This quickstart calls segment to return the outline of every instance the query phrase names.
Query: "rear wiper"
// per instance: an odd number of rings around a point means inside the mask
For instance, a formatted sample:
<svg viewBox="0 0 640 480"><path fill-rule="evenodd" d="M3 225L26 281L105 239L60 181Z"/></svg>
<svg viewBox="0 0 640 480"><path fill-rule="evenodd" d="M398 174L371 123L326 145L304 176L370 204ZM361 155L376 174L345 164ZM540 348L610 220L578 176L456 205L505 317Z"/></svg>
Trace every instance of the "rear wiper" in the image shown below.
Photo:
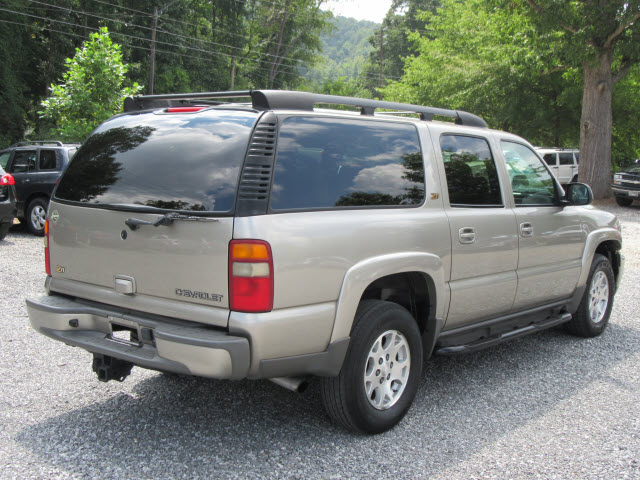
<svg viewBox="0 0 640 480"><path fill-rule="evenodd" d="M180 214L175 212L170 212L160 217L154 222L132 218L127 219L125 223L132 231L137 229L140 226L147 226L147 225L155 227L172 225L174 221L178 220L187 221L195 221L216 222L220 221L218 219L209 217L192 216Z"/></svg>

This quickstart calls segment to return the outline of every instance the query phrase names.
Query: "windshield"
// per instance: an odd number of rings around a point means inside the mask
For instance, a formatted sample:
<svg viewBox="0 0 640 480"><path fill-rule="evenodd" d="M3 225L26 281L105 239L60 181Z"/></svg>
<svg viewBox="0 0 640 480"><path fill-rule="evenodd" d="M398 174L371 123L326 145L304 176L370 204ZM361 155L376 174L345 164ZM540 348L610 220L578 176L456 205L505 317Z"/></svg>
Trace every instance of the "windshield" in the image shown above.
<svg viewBox="0 0 640 480"><path fill-rule="evenodd" d="M253 126L258 117L256 112L211 110L201 112L176 114L156 112L120 116L105 122L86 141L74 156L60 181L55 195L56 199L98 206L122 208L151 208L165 210L181 210L193 212L228 212L233 210L238 179Z"/></svg>

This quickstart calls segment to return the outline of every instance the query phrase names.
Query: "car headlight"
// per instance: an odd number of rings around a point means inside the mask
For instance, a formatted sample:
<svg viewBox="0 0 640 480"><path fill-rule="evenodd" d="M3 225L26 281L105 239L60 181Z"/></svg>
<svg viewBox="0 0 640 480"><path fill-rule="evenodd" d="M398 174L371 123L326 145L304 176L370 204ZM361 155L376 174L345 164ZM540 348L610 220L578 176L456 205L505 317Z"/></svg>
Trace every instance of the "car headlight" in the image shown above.
<svg viewBox="0 0 640 480"><path fill-rule="evenodd" d="M622 179L622 175L620 174L614 174L613 178L613 182L614 184L618 184L620 183Z"/></svg>

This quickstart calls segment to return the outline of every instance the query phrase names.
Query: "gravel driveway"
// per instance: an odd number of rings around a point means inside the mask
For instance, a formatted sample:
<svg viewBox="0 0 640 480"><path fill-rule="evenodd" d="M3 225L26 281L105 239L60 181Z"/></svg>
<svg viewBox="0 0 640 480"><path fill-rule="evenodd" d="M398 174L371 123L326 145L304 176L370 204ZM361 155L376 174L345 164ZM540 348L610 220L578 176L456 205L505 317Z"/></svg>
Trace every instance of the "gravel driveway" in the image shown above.
<svg viewBox="0 0 640 480"><path fill-rule="evenodd" d="M294 394L267 381L226 382L163 375L138 368L122 383L99 383L91 370L91 355L40 335L30 329L23 298L42 294L44 278L42 239L30 236L17 226L0 245L0 472L0 478L323 478L421 478L454 479L561 478L640 479L640 251L640 207L621 208L605 205L622 219L626 268L608 330L599 338L583 340L553 329L468 356L433 358L426 363L422 383L414 404L404 421L392 431L376 436L354 436L330 424L323 411L316 382L303 394Z"/></svg>

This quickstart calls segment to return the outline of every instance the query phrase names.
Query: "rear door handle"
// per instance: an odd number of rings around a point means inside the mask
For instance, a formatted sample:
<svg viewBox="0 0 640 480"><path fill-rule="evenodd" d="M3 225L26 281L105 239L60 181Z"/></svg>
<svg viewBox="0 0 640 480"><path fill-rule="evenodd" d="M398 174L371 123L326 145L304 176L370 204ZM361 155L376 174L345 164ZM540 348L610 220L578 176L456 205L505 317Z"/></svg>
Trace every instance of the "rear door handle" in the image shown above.
<svg viewBox="0 0 640 480"><path fill-rule="evenodd" d="M525 222L520 224L520 235L523 237L529 237L533 236L534 230L533 225L530 223Z"/></svg>
<svg viewBox="0 0 640 480"><path fill-rule="evenodd" d="M459 239L460 243L465 244L471 244L475 242L475 229L472 227L464 227L459 230Z"/></svg>

